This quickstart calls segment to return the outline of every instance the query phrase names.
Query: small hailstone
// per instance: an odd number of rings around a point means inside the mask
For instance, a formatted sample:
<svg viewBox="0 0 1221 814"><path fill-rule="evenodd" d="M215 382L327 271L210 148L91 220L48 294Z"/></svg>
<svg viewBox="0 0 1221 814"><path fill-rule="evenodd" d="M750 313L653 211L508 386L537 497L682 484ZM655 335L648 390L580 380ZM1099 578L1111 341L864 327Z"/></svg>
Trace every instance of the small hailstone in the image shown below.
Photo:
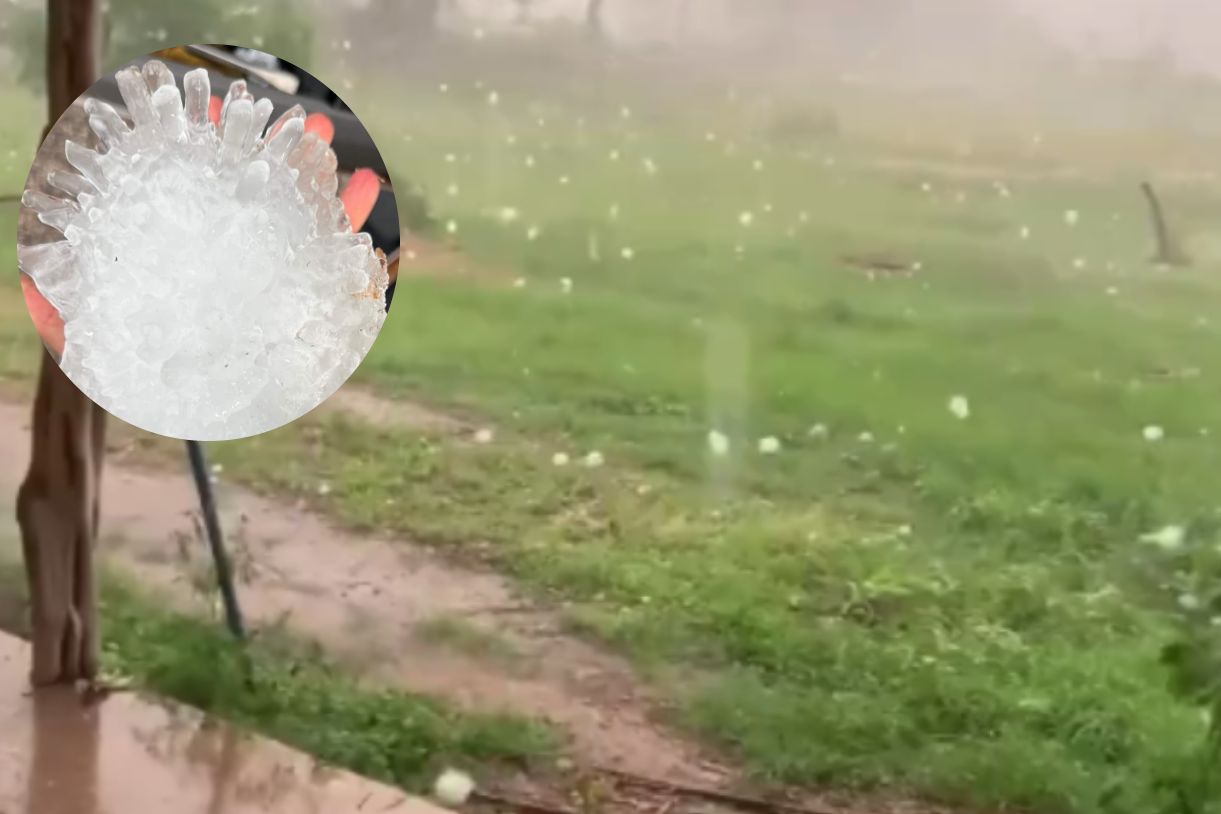
<svg viewBox="0 0 1221 814"><path fill-rule="evenodd" d="M1189 612L1199 610L1202 606L1201 600L1193 594L1183 594L1178 597L1178 603L1181 609Z"/></svg>
<svg viewBox="0 0 1221 814"><path fill-rule="evenodd" d="M758 159L753 161L753 169L756 171L762 171L764 167L763 161Z"/></svg>
<svg viewBox="0 0 1221 814"><path fill-rule="evenodd" d="M1106 287L1106 294L1110 296L1114 296L1118 295L1119 291L1117 287L1113 286Z"/></svg>
<svg viewBox="0 0 1221 814"><path fill-rule="evenodd" d="M571 278L567 277L560 278L560 285L561 289L564 294L570 294L573 289L573 282Z"/></svg>
<svg viewBox="0 0 1221 814"><path fill-rule="evenodd" d="M321 496L325 496L331 494L332 488L330 484L326 482L321 482L317 487L317 494Z"/></svg>
<svg viewBox="0 0 1221 814"><path fill-rule="evenodd" d="M1020 228L1019 233L1020 237L1024 240L1028 240L1031 235L1031 231L1030 227L1024 225Z"/></svg>
<svg viewBox="0 0 1221 814"><path fill-rule="evenodd" d="M1087 265L1087 261L1083 258L1078 257L1074 259L1073 264L1074 269L1079 270L1085 269Z"/></svg>
<svg viewBox="0 0 1221 814"><path fill-rule="evenodd" d="M1162 440L1164 437L1164 431L1162 427L1157 425L1148 425L1142 429L1142 435L1145 440L1151 442L1156 442Z"/></svg>
<svg viewBox="0 0 1221 814"><path fill-rule="evenodd" d="M765 202L762 207L763 211L769 214L773 212L773 206L771 203Z"/></svg>
<svg viewBox="0 0 1221 814"><path fill-rule="evenodd" d="M446 222L446 229L447 233L451 234L456 234L458 230L458 225L456 221L451 219Z"/></svg>
<svg viewBox="0 0 1221 814"><path fill-rule="evenodd" d="M436 780L434 784L433 793L437 800L445 805L453 807L460 806L466 803L475 787L475 783L468 774L454 769L446 769Z"/></svg>
<svg viewBox="0 0 1221 814"><path fill-rule="evenodd" d="M875 440L873 434L870 432L866 431L858 434L858 441L865 444L871 443Z"/></svg>
<svg viewBox="0 0 1221 814"><path fill-rule="evenodd" d="M709 131L705 133L705 141L711 143L716 141L716 133Z"/></svg>
<svg viewBox="0 0 1221 814"><path fill-rule="evenodd" d="M524 162L527 167L531 167L535 166L535 159L533 155L528 155L524 157Z"/></svg>
<svg viewBox="0 0 1221 814"><path fill-rule="evenodd" d="M643 165L646 172L651 175L657 173L657 164L650 158L644 158Z"/></svg>
<svg viewBox="0 0 1221 814"><path fill-rule="evenodd" d="M519 212L515 207L501 207L497 214L499 219L502 223L509 224L515 222L519 216Z"/></svg>
<svg viewBox="0 0 1221 814"><path fill-rule="evenodd" d="M592 450L583 458L583 464L588 468L596 468L601 467L604 463L604 457L600 451Z"/></svg>
<svg viewBox="0 0 1221 814"><path fill-rule="evenodd" d="M828 437L829 433L828 427L822 423L816 423L810 427L807 434L811 438L820 439Z"/></svg>
<svg viewBox="0 0 1221 814"><path fill-rule="evenodd" d="M474 440L480 444L487 444L492 442L494 438L494 431L490 428L481 428L474 434Z"/></svg>
<svg viewBox="0 0 1221 814"><path fill-rule="evenodd" d="M220 475L223 471L223 465L219 463L214 463L216 464L212 464L211 469L212 474L216 475Z"/></svg>
<svg viewBox="0 0 1221 814"><path fill-rule="evenodd" d="M493 90L488 93L487 97L487 101L490 106L494 106L498 105L499 101L499 93Z"/></svg>
<svg viewBox="0 0 1221 814"><path fill-rule="evenodd" d="M519 277L514 280L513 287L519 289L524 288L527 284L527 280L523 277Z"/></svg>
<svg viewBox="0 0 1221 814"><path fill-rule="evenodd" d="M613 203L609 208L608 213L609 217L613 220L618 218L620 213L620 209L619 204Z"/></svg>
<svg viewBox="0 0 1221 814"><path fill-rule="evenodd" d="M558 452L552 455L552 465L558 467L564 467L568 465L570 461L569 454L562 452Z"/></svg>
<svg viewBox="0 0 1221 814"><path fill-rule="evenodd" d="M447 187L447 195L454 197L458 195L459 189L458 184L449 184Z"/></svg>
<svg viewBox="0 0 1221 814"><path fill-rule="evenodd" d="M457 160L457 156L453 153L447 153L444 157L445 163L455 163Z"/></svg>
<svg viewBox="0 0 1221 814"><path fill-rule="evenodd" d="M536 226L530 226L527 230L526 235L527 241L535 241L540 236L541 232L540 227Z"/></svg>
<svg viewBox="0 0 1221 814"><path fill-rule="evenodd" d="M932 190L932 186L928 181L921 183L921 188L922 192L926 193L930 193Z"/></svg>
<svg viewBox="0 0 1221 814"><path fill-rule="evenodd" d="M1064 212L1064 219L1066 224L1070 226L1075 226L1079 221L1079 212L1073 208Z"/></svg>
<svg viewBox="0 0 1221 814"><path fill-rule="evenodd" d="M960 395L955 395L949 401L948 406L949 412L962 421L970 417L970 411L968 399L964 396Z"/></svg>
<svg viewBox="0 0 1221 814"><path fill-rule="evenodd" d="M758 449L761 454L775 454L779 452L781 448L781 443L779 439L773 436L767 436L759 439L758 444Z"/></svg>
<svg viewBox="0 0 1221 814"><path fill-rule="evenodd" d="M623 106L620 110L620 114L622 118L626 119L631 118L632 113L629 107Z"/></svg>
<svg viewBox="0 0 1221 814"><path fill-rule="evenodd" d="M484 40L486 36L486 31L480 27L473 30L474 39L480 41Z"/></svg>
<svg viewBox="0 0 1221 814"><path fill-rule="evenodd" d="M559 176L559 183L562 185L568 185L570 182L570 177L566 175Z"/></svg>
<svg viewBox="0 0 1221 814"><path fill-rule="evenodd" d="M1176 524L1171 524L1140 536L1140 541L1154 545L1167 551L1173 551L1181 548L1186 536L1184 527Z"/></svg>
<svg viewBox="0 0 1221 814"><path fill-rule="evenodd" d="M344 51L350 51L352 46L351 41L347 39L344 39L341 44ZM444 85L442 87L444 90Z"/></svg>
<svg viewBox="0 0 1221 814"><path fill-rule="evenodd" d="M754 217L753 213L749 211L744 211L739 214L738 221L743 227L749 226L753 223Z"/></svg>
<svg viewBox="0 0 1221 814"><path fill-rule="evenodd" d="M630 260L634 258L634 250L630 247L623 247L620 252L622 259L626 260Z"/></svg>
<svg viewBox="0 0 1221 814"><path fill-rule="evenodd" d="M618 161L620 157L620 153L618 149L613 149L608 153L608 158L612 161Z"/></svg>
<svg viewBox="0 0 1221 814"><path fill-rule="evenodd" d="M799 214L799 221L802 223L807 223L809 219L809 215L808 212L803 210Z"/></svg>
<svg viewBox="0 0 1221 814"><path fill-rule="evenodd" d="M910 536L912 532L912 528L909 524L904 524L899 526L896 530L897 536L905 537Z"/></svg>
<svg viewBox="0 0 1221 814"><path fill-rule="evenodd" d="M723 456L729 453L730 445L730 439L723 433L715 429L709 431L707 437L707 441L711 454L718 456Z"/></svg>

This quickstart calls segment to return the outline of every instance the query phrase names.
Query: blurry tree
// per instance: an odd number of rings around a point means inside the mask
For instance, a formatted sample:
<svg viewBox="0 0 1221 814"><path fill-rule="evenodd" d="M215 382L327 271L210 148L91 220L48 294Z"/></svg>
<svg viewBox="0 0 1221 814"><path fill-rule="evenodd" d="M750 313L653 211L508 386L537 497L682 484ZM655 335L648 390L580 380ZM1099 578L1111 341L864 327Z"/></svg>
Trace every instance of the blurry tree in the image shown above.
<svg viewBox="0 0 1221 814"><path fill-rule="evenodd" d="M588 0L585 18L587 31L594 37L599 39L603 36L604 32L603 11L604 13L604 0Z"/></svg>
<svg viewBox="0 0 1221 814"><path fill-rule="evenodd" d="M109 0L108 13L102 35L102 69L110 69L135 58L169 46L199 43L212 43L242 45L266 51L298 64L310 64L313 44L313 26L308 5L302 0L265 0L257 4L232 0L193 0L189 2L165 2L161 0ZM46 18L39 9L17 12L7 31L6 43L17 57L19 78L29 85L41 87Z"/></svg>

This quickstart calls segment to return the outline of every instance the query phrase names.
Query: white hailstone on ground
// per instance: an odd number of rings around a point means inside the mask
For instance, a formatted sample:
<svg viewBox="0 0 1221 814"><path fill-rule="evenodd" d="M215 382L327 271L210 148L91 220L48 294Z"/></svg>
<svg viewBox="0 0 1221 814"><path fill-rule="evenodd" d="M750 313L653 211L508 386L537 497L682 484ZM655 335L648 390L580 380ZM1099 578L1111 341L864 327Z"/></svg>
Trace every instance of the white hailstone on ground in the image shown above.
<svg viewBox="0 0 1221 814"><path fill-rule="evenodd" d="M1118 295L1119 291L1117 287L1113 286L1106 287L1106 294L1110 296L1114 296Z"/></svg>
<svg viewBox="0 0 1221 814"><path fill-rule="evenodd" d="M526 235L527 241L535 241L541 235L541 229L537 226L532 226L527 229Z"/></svg>
<svg viewBox="0 0 1221 814"><path fill-rule="evenodd" d="M618 161L620 157L620 152L616 149L612 149L608 155L608 156L611 161Z"/></svg>
<svg viewBox="0 0 1221 814"><path fill-rule="evenodd" d="M1201 600L1195 594L1183 594L1178 597L1178 603L1181 609L1189 612L1199 610L1202 606Z"/></svg>
<svg viewBox="0 0 1221 814"><path fill-rule="evenodd" d="M1073 208L1064 212L1064 219L1066 224L1070 226L1075 226L1079 221L1079 212Z"/></svg>
<svg viewBox="0 0 1221 814"><path fill-rule="evenodd" d="M488 93L487 97L487 101L490 106L494 106L498 105L499 101L499 94L494 89Z"/></svg>
<svg viewBox="0 0 1221 814"><path fill-rule="evenodd" d="M1085 258L1078 257L1074 259L1073 264L1074 269L1078 270L1082 270L1086 268L1087 262Z"/></svg>
<svg viewBox="0 0 1221 814"><path fill-rule="evenodd" d="M604 463L604 456L600 451L592 450L583 458L583 464L588 468L600 468Z"/></svg>
<svg viewBox="0 0 1221 814"><path fill-rule="evenodd" d="M552 455L552 465L558 467L564 467L568 465L570 461L569 454L562 452L558 452Z"/></svg>
<svg viewBox="0 0 1221 814"><path fill-rule="evenodd" d="M481 27L474 29L473 34L474 39L481 41L486 38L486 31Z"/></svg>
<svg viewBox="0 0 1221 814"><path fill-rule="evenodd" d="M948 408L952 415L961 420L969 419L970 413L970 409L968 400L965 396L959 395L952 396L948 403Z"/></svg>
<svg viewBox="0 0 1221 814"><path fill-rule="evenodd" d="M458 195L459 189L458 185L452 183L447 186L446 192L448 196L454 197Z"/></svg>
<svg viewBox="0 0 1221 814"><path fill-rule="evenodd" d="M620 213L620 208L618 203L613 203L609 208L608 213L609 217L613 220L618 218Z"/></svg>
<svg viewBox="0 0 1221 814"><path fill-rule="evenodd" d="M570 294L573 289L573 282L571 278L567 277L562 277L560 280L560 285L561 289L564 294Z"/></svg>
<svg viewBox="0 0 1221 814"><path fill-rule="evenodd" d="M710 143L715 142L717 137L714 132L709 131L705 133L705 140Z"/></svg>
<svg viewBox="0 0 1221 814"><path fill-rule="evenodd" d="M730 440L726 434L714 429L708 432L707 437L707 441L710 452L716 456L723 456L728 454L730 447Z"/></svg>
<svg viewBox="0 0 1221 814"><path fill-rule="evenodd" d="M497 215L499 220L505 224L510 224L518 220L519 216L519 212L515 207L507 206L499 208Z"/></svg>
<svg viewBox="0 0 1221 814"><path fill-rule="evenodd" d="M535 159L533 155L527 155L524 159L524 163L526 167L531 167L535 166Z"/></svg>
<svg viewBox="0 0 1221 814"><path fill-rule="evenodd" d="M481 428L474 434L474 440L480 444L486 444L491 443L494 439L494 431L490 428Z"/></svg>
<svg viewBox="0 0 1221 814"><path fill-rule="evenodd" d="M517 140L515 134L508 134L505 138L506 144L512 146L516 144Z"/></svg>
<svg viewBox="0 0 1221 814"><path fill-rule="evenodd" d="M754 220L754 216L752 212L748 211L744 211L739 214L738 219L740 225L745 227L751 225Z"/></svg>
<svg viewBox="0 0 1221 814"><path fill-rule="evenodd" d="M346 51L350 51L352 46L351 41L347 39L344 39L341 44L342 48ZM442 87L444 88L444 84Z"/></svg>
<svg viewBox="0 0 1221 814"><path fill-rule="evenodd" d="M758 439L758 450L760 454L770 455L771 454L777 454L781 448L781 443L779 439L774 436L766 436Z"/></svg>
<svg viewBox="0 0 1221 814"><path fill-rule="evenodd" d="M1140 540L1168 551L1173 551L1181 548L1186 536L1184 527L1176 524L1171 524L1140 536Z"/></svg>
<svg viewBox="0 0 1221 814"><path fill-rule="evenodd" d="M561 175L558 180L561 185L568 185L570 182L570 177L567 175Z"/></svg>
<svg viewBox="0 0 1221 814"><path fill-rule="evenodd" d="M332 488L330 484L326 482L321 482L317 487L317 491L318 495L323 496L327 496L332 492Z"/></svg>
<svg viewBox="0 0 1221 814"><path fill-rule="evenodd" d="M219 463L214 463L216 464L212 464L211 469L212 474L216 475L220 475L223 471L223 465Z"/></svg>
<svg viewBox="0 0 1221 814"><path fill-rule="evenodd" d="M620 252L622 259L631 261L634 257L634 250L630 247L623 247Z"/></svg>
<svg viewBox="0 0 1221 814"><path fill-rule="evenodd" d="M458 160L456 154L452 153L447 153L444 157L445 163L454 163Z"/></svg>
<svg viewBox="0 0 1221 814"><path fill-rule="evenodd" d="M816 423L810 427L807 434L810 438L821 439L828 437L829 433L828 427L822 423Z"/></svg>
<svg viewBox="0 0 1221 814"><path fill-rule="evenodd" d="M629 107L624 106L620 108L620 113L621 117L626 119L631 118L632 113Z"/></svg>
<svg viewBox="0 0 1221 814"><path fill-rule="evenodd" d="M1143 438L1147 441L1152 442L1161 441L1164 437L1164 430L1161 426L1155 425L1149 425L1143 428L1142 433Z"/></svg>
<svg viewBox="0 0 1221 814"><path fill-rule="evenodd" d="M753 169L756 171L762 171L764 167L763 161L759 159L755 159L752 164Z"/></svg>
<svg viewBox="0 0 1221 814"><path fill-rule="evenodd" d="M527 279L523 277L519 277L514 280L513 287L518 289L526 287L527 283Z"/></svg>
<svg viewBox="0 0 1221 814"><path fill-rule="evenodd" d="M451 768L446 770L439 775L434 784L433 791L434 797L442 804L453 807L460 806L466 803L475 787L475 783L468 774Z"/></svg>
<svg viewBox="0 0 1221 814"><path fill-rule="evenodd" d="M921 184L921 188L922 192L927 193L931 193L933 188L932 184L926 181Z"/></svg>
<svg viewBox="0 0 1221 814"><path fill-rule="evenodd" d="M807 211L803 210L799 214L799 221L802 223L807 223L809 219L809 215Z"/></svg>
<svg viewBox="0 0 1221 814"><path fill-rule="evenodd" d="M1020 228L1019 233L1020 237L1024 240L1028 240L1031 236L1031 230L1029 226L1024 225Z"/></svg>
<svg viewBox="0 0 1221 814"><path fill-rule="evenodd" d="M865 444L871 443L875 440L873 434L867 431L863 431L858 436L858 441Z"/></svg>
<svg viewBox="0 0 1221 814"><path fill-rule="evenodd" d="M230 439L262 433L301 416L336 390L358 365L383 324L387 270L367 234L353 234L337 194L336 157L325 141L304 132L304 110L295 105L267 129L273 106L269 99L255 100L242 80L232 82L223 100L220 129L209 122L210 76L201 68L186 73L181 93L169 68L155 60L117 72L116 78L131 124L106 102L89 98L83 105L102 152L67 140L63 153L74 171L52 171L46 180L66 198L28 189L21 199L43 223L63 233L65 240L18 247L18 265L65 321L65 341L60 367L83 392L120 419L161 435L202 440Z"/></svg>
<svg viewBox="0 0 1221 814"><path fill-rule="evenodd" d="M448 219L446 223L446 229L447 233L451 234L456 234L458 230L458 225L456 221L452 219Z"/></svg>
<svg viewBox="0 0 1221 814"><path fill-rule="evenodd" d="M646 172L651 175L656 174L658 169L656 163L650 158L645 158L643 162L643 166Z"/></svg>

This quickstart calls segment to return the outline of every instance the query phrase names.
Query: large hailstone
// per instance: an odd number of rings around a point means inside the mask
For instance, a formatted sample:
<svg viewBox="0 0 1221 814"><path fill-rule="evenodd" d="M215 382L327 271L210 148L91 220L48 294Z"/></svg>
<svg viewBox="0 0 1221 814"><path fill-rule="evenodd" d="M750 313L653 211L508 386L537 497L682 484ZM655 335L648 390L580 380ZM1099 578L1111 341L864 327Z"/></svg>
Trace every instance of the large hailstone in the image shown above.
<svg viewBox="0 0 1221 814"><path fill-rule="evenodd" d="M273 429L312 409L340 386L363 359L383 323L387 264L366 234L354 234L337 195L336 155L316 134L304 135L304 110L295 105L264 131L273 108L270 99L254 100L242 80L230 84L217 127L208 120L209 78L204 69L184 75L185 105L168 67L153 60L116 74L132 126L104 101L85 100L89 124L102 142L98 152L68 140L65 158L80 174L52 172L47 180L69 197L59 199L28 188L22 199L42 222L64 233L64 241L18 247L19 265L65 320L65 343L60 364L66 374L95 402L125 421L167 436L205 440L242 437Z"/></svg>

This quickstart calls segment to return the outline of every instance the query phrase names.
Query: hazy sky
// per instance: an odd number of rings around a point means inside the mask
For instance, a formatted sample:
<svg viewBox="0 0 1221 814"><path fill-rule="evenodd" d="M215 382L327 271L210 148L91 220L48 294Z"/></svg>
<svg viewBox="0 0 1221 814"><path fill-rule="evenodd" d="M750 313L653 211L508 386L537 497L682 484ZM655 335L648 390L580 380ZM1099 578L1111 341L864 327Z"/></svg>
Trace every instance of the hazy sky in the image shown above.
<svg viewBox="0 0 1221 814"><path fill-rule="evenodd" d="M1218 38L1221 34L1221 0L1006 0L1014 7L1025 11L1044 22L1058 34L1083 48L1111 53L1122 53L1161 43L1171 46L1185 66L1221 73L1221 51L1218 47Z"/></svg>

